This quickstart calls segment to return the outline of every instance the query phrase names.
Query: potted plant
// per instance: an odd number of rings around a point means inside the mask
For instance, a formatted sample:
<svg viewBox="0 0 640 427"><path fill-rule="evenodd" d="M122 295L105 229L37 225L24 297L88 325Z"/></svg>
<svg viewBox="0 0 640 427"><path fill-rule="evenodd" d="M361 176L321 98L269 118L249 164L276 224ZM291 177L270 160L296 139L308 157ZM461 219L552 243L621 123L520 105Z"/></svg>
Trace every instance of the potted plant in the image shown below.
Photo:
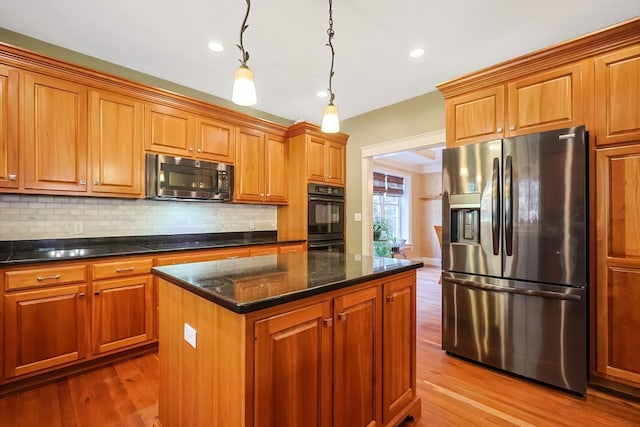
<svg viewBox="0 0 640 427"><path fill-rule="evenodd" d="M374 219L373 228L373 240L376 241L385 240L388 236L390 232L390 226L388 222L385 218L378 217Z"/></svg>

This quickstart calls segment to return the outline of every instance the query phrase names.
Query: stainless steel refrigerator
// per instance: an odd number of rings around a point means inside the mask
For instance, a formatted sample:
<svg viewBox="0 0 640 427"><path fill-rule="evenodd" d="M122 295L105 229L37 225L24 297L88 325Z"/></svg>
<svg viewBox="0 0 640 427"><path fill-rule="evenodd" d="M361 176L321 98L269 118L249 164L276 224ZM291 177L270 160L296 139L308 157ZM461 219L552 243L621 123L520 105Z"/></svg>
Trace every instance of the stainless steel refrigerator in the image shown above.
<svg viewBox="0 0 640 427"><path fill-rule="evenodd" d="M526 377L582 394L586 392L587 370L587 246L588 240L586 135L584 126L515 137L443 150L443 218L442 347L448 352Z"/></svg>

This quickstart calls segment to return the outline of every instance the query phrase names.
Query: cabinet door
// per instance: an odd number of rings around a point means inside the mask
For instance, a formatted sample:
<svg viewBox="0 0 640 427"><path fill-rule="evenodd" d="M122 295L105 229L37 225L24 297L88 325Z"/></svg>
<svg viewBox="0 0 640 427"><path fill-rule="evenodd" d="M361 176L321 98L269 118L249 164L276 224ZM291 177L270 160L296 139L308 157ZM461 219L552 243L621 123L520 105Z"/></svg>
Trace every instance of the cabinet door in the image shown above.
<svg viewBox="0 0 640 427"><path fill-rule="evenodd" d="M413 277L407 276L384 283L383 288L384 301L383 312L383 354L382 365L383 422L387 423L410 403L415 396L415 356L415 341L416 337L415 322L416 311L415 278L415 272Z"/></svg>
<svg viewBox="0 0 640 427"><path fill-rule="evenodd" d="M145 107L145 149L153 152L171 154L179 156L190 157L194 154L194 133L195 119L193 114L167 106L155 104L147 104Z"/></svg>
<svg viewBox="0 0 640 427"><path fill-rule="evenodd" d="M143 115L143 104L131 98L106 92L92 91L90 105L90 144L91 172L90 187L92 193L103 193L119 195L129 195L140 196L142 189L143 163L144 159L142 145Z"/></svg>
<svg viewBox="0 0 640 427"><path fill-rule="evenodd" d="M82 359L86 356L87 344L86 326L87 322L86 284L41 289L33 291L10 293L4 295L4 316L5 324L4 347L4 363L5 377L12 377L69 363Z"/></svg>
<svg viewBox="0 0 640 427"><path fill-rule="evenodd" d="M287 178L286 155L286 143L282 137L267 134L265 138L265 192L265 201L273 203L281 203L283 204L287 202Z"/></svg>
<svg viewBox="0 0 640 427"><path fill-rule="evenodd" d="M56 78L34 74L25 74L24 103L24 126L25 180L24 185L26 189L66 191L86 191L87 167L87 88L82 85Z"/></svg>
<svg viewBox="0 0 640 427"><path fill-rule="evenodd" d="M325 149L326 141L323 139L309 136L307 142L307 167L308 179L311 181L315 181L321 183L326 183L326 166Z"/></svg>
<svg viewBox="0 0 640 427"><path fill-rule="evenodd" d="M18 101L19 75L17 71L0 66L0 188L18 188Z"/></svg>
<svg viewBox="0 0 640 427"><path fill-rule="evenodd" d="M349 294L336 298L334 302L334 374L333 427L380 426L381 410L381 382L380 373L382 331L381 326L381 289L379 285L371 288Z"/></svg>
<svg viewBox="0 0 640 427"><path fill-rule="evenodd" d="M327 181L332 184L337 185L345 185L345 146L342 144L329 141L326 148L327 162Z"/></svg>
<svg viewBox="0 0 640 427"><path fill-rule="evenodd" d="M582 63L576 63L515 81L508 84L508 127L507 136L514 136L527 133L538 132L566 127L578 126L583 123L582 104Z"/></svg>
<svg viewBox="0 0 640 427"><path fill-rule="evenodd" d="M256 202L260 202L264 200L265 194L264 177L265 157L264 133L257 130L246 128L237 129L236 148L235 187L235 200L239 201Z"/></svg>
<svg viewBox="0 0 640 427"><path fill-rule="evenodd" d="M450 147L501 138L504 134L505 100L504 85L494 87L451 98L446 100L446 124L447 146Z"/></svg>
<svg viewBox="0 0 640 427"><path fill-rule="evenodd" d="M331 414L331 359L332 351L331 334L331 303L327 301L255 322L255 351L254 418L256 427L328 427L332 425Z"/></svg>
<svg viewBox="0 0 640 427"><path fill-rule="evenodd" d="M620 50L595 58L595 68L597 137L596 144L605 144L620 143L630 141L640 141L640 45L634 47Z"/></svg>
<svg viewBox="0 0 640 427"><path fill-rule="evenodd" d="M596 343L596 368L599 375L640 387L640 289L640 201L637 196L640 192L640 145L598 150L597 161L597 246L596 319L597 324Z"/></svg>
<svg viewBox="0 0 640 427"><path fill-rule="evenodd" d="M203 159L230 164L234 164L235 160L235 127L213 120L201 117L196 118L196 144L197 150L196 157Z"/></svg>
<svg viewBox="0 0 640 427"><path fill-rule="evenodd" d="M153 324L152 275L141 275L122 279L99 281L92 284L93 299L92 306L92 352L96 354L118 349L145 342L151 340L153 336Z"/></svg>

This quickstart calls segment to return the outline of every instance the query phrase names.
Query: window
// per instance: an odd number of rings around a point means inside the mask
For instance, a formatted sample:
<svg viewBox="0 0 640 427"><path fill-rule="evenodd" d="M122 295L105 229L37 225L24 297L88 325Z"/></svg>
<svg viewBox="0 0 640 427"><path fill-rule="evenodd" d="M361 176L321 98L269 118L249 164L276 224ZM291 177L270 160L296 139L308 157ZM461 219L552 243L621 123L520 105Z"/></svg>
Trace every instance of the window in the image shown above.
<svg viewBox="0 0 640 427"><path fill-rule="evenodd" d="M408 240L409 232L409 214L407 206L409 206L407 182L408 181L405 177L377 172L374 172L373 187L373 218L385 218L390 228L388 239L394 237L399 240L402 239Z"/></svg>

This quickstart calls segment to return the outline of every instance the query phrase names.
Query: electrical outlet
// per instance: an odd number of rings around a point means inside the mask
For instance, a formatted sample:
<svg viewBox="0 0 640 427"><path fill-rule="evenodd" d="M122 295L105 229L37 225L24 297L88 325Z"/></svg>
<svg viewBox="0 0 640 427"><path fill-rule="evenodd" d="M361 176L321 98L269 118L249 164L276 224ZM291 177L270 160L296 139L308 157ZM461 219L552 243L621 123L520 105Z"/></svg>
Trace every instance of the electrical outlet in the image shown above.
<svg viewBox="0 0 640 427"><path fill-rule="evenodd" d="M81 221L74 221L72 225L73 225L73 229L72 234L77 235L82 234L84 233L83 226L83 222Z"/></svg>
<svg viewBox="0 0 640 427"><path fill-rule="evenodd" d="M361 222L362 220L362 214L360 213L354 213L354 221L357 222Z"/></svg>
<svg viewBox="0 0 640 427"><path fill-rule="evenodd" d="M197 331L192 327L189 324L185 323L184 326L184 340L188 343L195 349L196 347L197 335Z"/></svg>

